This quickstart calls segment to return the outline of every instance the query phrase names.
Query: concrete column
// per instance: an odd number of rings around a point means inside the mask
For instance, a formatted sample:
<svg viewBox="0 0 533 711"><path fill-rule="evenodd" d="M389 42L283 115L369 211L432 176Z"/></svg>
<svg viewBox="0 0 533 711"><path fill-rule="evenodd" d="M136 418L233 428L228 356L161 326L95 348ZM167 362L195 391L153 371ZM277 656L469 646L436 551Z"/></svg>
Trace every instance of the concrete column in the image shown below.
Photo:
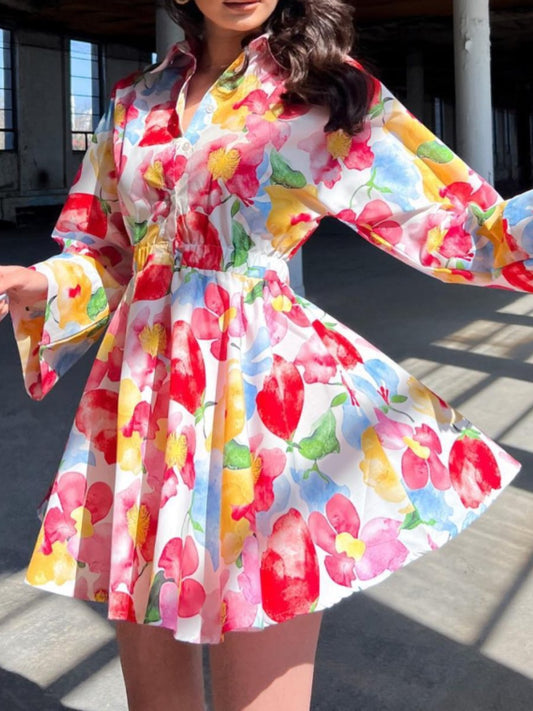
<svg viewBox="0 0 533 711"><path fill-rule="evenodd" d="M424 96L425 86L424 77L423 54L419 49L412 49L407 53L406 68L406 103L407 107L416 117L422 121L424 120Z"/></svg>
<svg viewBox="0 0 533 711"><path fill-rule="evenodd" d="M455 58L456 108L457 152L468 164L490 182L494 179L492 117L490 31L489 0L454 0L454 36Z"/></svg>
<svg viewBox="0 0 533 711"><path fill-rule="evenodd" d="M163 0L156 0L156 50L159 60L163 59L168 49L177 42L183 39L183 33L177 25L170 18L165 9Z"/></svg>

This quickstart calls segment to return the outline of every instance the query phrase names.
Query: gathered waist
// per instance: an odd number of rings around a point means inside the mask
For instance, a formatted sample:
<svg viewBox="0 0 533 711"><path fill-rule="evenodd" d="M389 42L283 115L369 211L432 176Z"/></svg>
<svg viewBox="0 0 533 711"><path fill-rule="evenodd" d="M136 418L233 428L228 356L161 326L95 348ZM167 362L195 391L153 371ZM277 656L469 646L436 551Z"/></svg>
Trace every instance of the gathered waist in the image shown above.
<svg viewBox="0 0 533 711"><path fill-rule="evenodd" d="M267 278L272 271L279 280L288 284L290 280L288 262L279 256L259 252L249 251L246 260L243 264L235 265L230 258L226 268L215 267L224 261L219 252L203 249L201 255L194 251L181 251L166 240L146 245L144 240L134 247L134 265L136 273L141 271L151 262L162 262L173 265L174 272L189 269L201 272L217 272L233 274L259 280Z"/></svg>

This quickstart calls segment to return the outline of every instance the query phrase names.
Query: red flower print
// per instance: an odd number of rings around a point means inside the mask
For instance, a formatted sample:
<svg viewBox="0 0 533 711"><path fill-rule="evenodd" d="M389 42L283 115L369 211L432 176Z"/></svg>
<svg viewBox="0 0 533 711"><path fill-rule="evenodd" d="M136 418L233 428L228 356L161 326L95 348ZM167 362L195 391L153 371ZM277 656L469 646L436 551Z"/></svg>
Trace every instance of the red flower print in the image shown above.
<svg viewBox="0 0 533 711"><path fill-rule="evenodd" d="M158 562L158 567L164 571L166 581L174 583L179 591L177 614L181 617L186 618L195 616L199 613L204 603L206 596L203 586L197 581L191 578L198 568L199 564L199 558L194 539L188 535L184 544L181 538L171 538L164 547Z"/></svg>
<svg viewBox="0 0 533 711"><path fill-rule="evenodd" d="M219 270L222 264L223 254L217 230L210 222L206 215L198 212L188 212L184 215L179 215L177 223L177 246L182 254L182 261L185 265L201 269L213 270Z"/></svg>
<svg viewBox="0 0 533 711"><path fill-rule="evenodd" d="M471 429L465 429L461 435L454 443L450 451L449 464L452 486L458 494L464 506L471 508L478 508L493 490L501 488L501 475L496 459L488 446L481 438L479 433Z"/></svg>
<svg viewBox="0 0 533 711"><path fill-rule="evenodd" d="M402 476L407 486L411 489L417 489L424 488L430 479L433 486L439 490L447 490L452 486L448 469L440 460L438 455L442 453L442 447L439 437L431 428L424 424L420 427L416 427L412 436L403 438L408 447L402 457Z"/></svg>
<svg viewBox="0 0 533 711"><path fill-rule="evenodd" d="M307 526L299 511L293 508L276 520L261 560L261 584L263 596L263 608L267 615L276 622L283 622L299 614L311 612L319 596L320 582L317 554Z"/></svg>
<svg viewBox="0 0 533 711"><path fill-rule="evenodd" d="M345 337L339 332L325 326L321 321L315 320L312 324L316 332L337 363L340 363L343 368L352 369L359 363L364 362L357 348Z"/></svg>
<svg viewBox="0 0 533 711"><path fill-rule="evenodd" d="M176 110L176 106L174 100L154 106L146 118L144 134L139 144L140 147L168 143L179 136L179 119Z"/></svg>
<svg viewBox="0 0 533 711"><path fill-rule="evenodd" d="M264 425L277 436L285 440L291 440L300 419L303 408L304 394L304 387L302 378L295 365L278 355L274 355L271 373L266 377L263 383L263 388L257 395L256 402L259 415Z"/></svg>
<svg viewBox="0 0 533 711"><path fill-rule="evenodd" d="M331 578L340 585L350 587L357 578L361 580L370 580L380 575L386 570L393 571L401 567L408 554L408 549L398 539L401 522L385 518L377 518L370 520L361 530L361 523L356 508L348 498L341 494L336 494L326 503L326 517L317 511L310 514L309 521L309 529L314 542L328 554L325 559L325 566Z"/></svg>
<svg viewBox="0 0 533 711"><path fill-rule="evenodd" d="M390 219L393 215L392 211L385 201L377 199L367 203L357 219L357 225L362 228L369 227L369 236L372 241L376 242L376 235L382 240L390 245L396 245L402 240L403 234L402 228L398 222Z"/></svg>
<svg viewBox="0 0 533 711"><path fill-rule="evenodd" d="M206 379L205 366L200 347L188 323L181 320L174 322L172 333L170 397L181 405L193 415L201 405L206 385Z"/></svg>
<svg viewBox="0 0 533 711"><path fill-rule="evenodd" d="M169 293L173 272L172 265L149 262L138 274L135 283L135 288L134 299L139 301L144 300L151 301L163 298Z"/></svg>
<svg viewBox="0 0 533 711"><path fill-rule="evenodd" d="M68 233L84 233L99 238L105 238L108 227L108 219L101 200L96 195L76 192L69 195L55 228L57 232Z"/></svg>
<svg viewBox="0 0 533 711"><path fill-rule="evenodd" d="M89 390L83 394L75 419L76 428L89 439L97 450L103 453L106 463L111 464L116 462L117 454L117 433L116 429L118 400L118 393L103 389Z"/></svg>

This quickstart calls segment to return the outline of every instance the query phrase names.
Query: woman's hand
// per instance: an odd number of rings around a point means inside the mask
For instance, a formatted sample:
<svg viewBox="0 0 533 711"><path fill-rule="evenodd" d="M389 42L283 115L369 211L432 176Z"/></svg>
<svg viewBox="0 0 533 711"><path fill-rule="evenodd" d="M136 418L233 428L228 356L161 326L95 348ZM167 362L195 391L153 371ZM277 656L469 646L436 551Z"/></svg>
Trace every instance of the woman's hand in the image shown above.
<svg viewBox="0 0 533 711"><path fill-rule="evenodd" d="M0 321L4 318L10 310L14 313L44 308L44 303L47 295L48 283L46 277L33 269L20 266L0 266Z"/></svg>

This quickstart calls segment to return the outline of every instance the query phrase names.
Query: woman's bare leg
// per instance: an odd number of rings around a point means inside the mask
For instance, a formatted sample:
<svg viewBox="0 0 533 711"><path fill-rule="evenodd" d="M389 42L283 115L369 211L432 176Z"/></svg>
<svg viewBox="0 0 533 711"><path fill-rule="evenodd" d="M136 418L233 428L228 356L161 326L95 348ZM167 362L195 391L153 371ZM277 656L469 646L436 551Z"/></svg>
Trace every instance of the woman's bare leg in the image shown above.
<svg viewBox="0 0 533 711"><path fill-rule="evenodd" d="M211 674L214 705L214 711L308 711L310 706L315 657L322 613L312 613L272 627L260 632L236 632L227 634L223 643L210 647Z"/></svg>
<svg viewBox="0 0 533 711"><path fill-rule="evenodd" d="M202 663L202 645L188 644L176 641L169 630L125 622L120 622L115 625L122 667L127 693L129 711L205 711Z"/></svg>

